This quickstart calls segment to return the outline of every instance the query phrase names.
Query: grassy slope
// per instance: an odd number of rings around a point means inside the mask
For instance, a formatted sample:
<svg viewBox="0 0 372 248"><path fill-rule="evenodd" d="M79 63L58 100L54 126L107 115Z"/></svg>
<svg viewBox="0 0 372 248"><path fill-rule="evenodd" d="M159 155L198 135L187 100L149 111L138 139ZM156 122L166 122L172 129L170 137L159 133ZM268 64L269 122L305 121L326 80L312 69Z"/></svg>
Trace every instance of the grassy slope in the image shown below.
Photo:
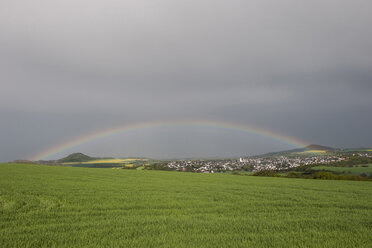
<svg viewBox="0 0 372 248"><path fill-rule="evenodd" d="M322 166L318 166L312 167L312 169L317 170L324 170L336 172L345 174L346 175L351 174L358 175L364 173L368 174L368 175L372 174L372 164L369 164L365 165L359 165L351 167L340 167ZM367 167L362 167L364 166L369 166Z"/></svg>
<svg viewBox="0 0 372 248"><path fill-rule="evenodd" d="M95 169L30 165L0 164L0 247L51 247L56 246L143 247L369 247L372 243L372 182L332 181L274 178L254 177L214 174L200 174L173 172L128 170Z"/></svg>

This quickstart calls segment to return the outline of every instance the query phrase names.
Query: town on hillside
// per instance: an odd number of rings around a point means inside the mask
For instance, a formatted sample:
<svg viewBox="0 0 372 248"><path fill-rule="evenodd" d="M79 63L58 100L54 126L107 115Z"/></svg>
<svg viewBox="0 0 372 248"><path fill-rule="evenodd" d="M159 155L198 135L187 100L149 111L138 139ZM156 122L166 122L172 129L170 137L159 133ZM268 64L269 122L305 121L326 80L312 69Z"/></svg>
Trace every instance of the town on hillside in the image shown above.
<svg viewBox="0 0 372 248"><path fill-rule="evenodd" d="M253 157L225 160L177 160L168 162L163 164L165 170L166 169L180 171L211 173L230 171L251 171L255 172L265 170L276 170L274 171L287 170L302 166L306 166L320 164L318 165L324 164L325 165L347 160L350 156L342 153L337 155L311 156L305 157L306 156L290 157L291 156ZM364 153L355 153L351 156L357 157L372 158L372 155L369 151Z"/></svg>

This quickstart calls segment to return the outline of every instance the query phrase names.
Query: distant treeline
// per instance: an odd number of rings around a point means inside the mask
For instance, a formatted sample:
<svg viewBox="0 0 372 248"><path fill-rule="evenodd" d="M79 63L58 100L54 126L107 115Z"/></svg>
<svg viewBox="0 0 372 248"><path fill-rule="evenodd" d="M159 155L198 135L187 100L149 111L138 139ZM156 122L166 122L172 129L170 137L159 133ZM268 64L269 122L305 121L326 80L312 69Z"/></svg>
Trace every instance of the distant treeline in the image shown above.
<svg viewBox="0 0 372 248"><path fill-rule="evenodd" d="M88 164L72 164L71 167L77 167L94 168L116 168L123 167L119 164L115 163L90 163Z"/></svg>
<svg viewBox="0 0 372 248"><path fill-rule="evenodd" d="M360 175L352 175L336 174L332 172L324 171L318 171L314 173L308 174L303 174L299 172L291 171L286 174L286 177L291 178L298 178L313 179L334 180L345 180L366 181L372 181L372 175L369 176L364 174Z"/></svg>
<svg viewBox="0 0 372 248"><path fill-rule="evenodd" d="M372 181L372 175L366 176L368 175L350 175L336 174L332 172L324 171L318 171L309 173L307 172L302 173L300 172L294 171L290 171L285 174L286 175L280 174L274 170L264 170L256 172L252 175L254 176L275 177L297 178L312 179L333 180L345 180L366 181ZM232 173L235 174L239 174L237 171L236 173Z"/></svg>

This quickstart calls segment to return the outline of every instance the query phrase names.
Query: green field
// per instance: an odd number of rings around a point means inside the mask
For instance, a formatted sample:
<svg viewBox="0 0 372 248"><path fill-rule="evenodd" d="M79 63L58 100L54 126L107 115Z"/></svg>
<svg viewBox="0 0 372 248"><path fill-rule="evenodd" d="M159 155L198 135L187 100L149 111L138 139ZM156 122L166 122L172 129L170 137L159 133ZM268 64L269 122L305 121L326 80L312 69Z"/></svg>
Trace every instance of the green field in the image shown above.
<svg viewBox="0 0 372 248"><path fill-rule="evenodd" d="M321 170L330 171L347 175L359 175L363 173L370 175L372 174L372 164L367 164L363 165L358 165L351 167L342 167L322 166L317 166L311 168L314 170Z"/></svg>
<svg viewBox="0 0 372 248"><path fill-rule="evenodd" d="M137 170L75 168L71 167L9 164L0 164L0 247L372 247L372 183L355 181L316 180L238 176L226 174L211 174Z"/></svg>

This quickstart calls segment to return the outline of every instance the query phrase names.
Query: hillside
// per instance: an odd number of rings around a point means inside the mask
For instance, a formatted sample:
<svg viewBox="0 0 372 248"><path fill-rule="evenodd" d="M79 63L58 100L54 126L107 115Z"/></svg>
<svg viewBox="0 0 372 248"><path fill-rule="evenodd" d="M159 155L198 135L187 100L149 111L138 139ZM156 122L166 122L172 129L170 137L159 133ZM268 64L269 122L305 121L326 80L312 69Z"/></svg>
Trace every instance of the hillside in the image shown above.
<svg viewBox="0 0 372 248"><path fill-rule="evenodd" d="M273 152L267 153L261 155L257 155L260 157L275 156L297 156L301 155L302 156L315 155L320 152L327 153L336 151L339 149L330 147L320 145L312 144L305 147L289 150L281 151L277 152Z"/></svg>
<svg viewBox="0 0 372 248"><path fill-rule="evenodd" d="M97 159L86 155L82 153L73 153L64 158L58 160L59 163L77 162L85 162L90 161L95 159Z"/></svg>
<svg viewBox="0 0 372 248"><path fill-rule="evenodd" d="M300 148L276 152L264 153L266 154L251 156L254 157L265 157L286 156L290 157L293 156L307 156L328 155L342 154L345 155L352 155L352 153L363 152L371 152L372 148L350 148L344 149L336 148L325 146L313 144L310 145L302 148Z"/></svg>
<svg viewBox="0 0 372 248"><path fill-rule="evenodd" d="M309 150L317 150L328 151L335 150L335 148L325 146L313 144L310 145L305 147L304 150L304 151Z"/></svg>

